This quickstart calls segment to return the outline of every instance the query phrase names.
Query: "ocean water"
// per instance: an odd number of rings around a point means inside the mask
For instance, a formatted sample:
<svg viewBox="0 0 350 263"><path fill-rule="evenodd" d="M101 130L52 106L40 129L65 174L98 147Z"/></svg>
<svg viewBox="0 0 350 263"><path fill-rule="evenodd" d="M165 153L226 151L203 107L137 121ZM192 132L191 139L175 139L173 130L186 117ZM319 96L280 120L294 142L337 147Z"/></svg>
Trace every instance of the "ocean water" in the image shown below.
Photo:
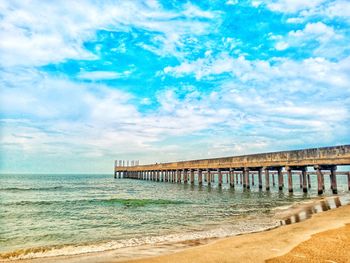
<svg viewBox="0 0 350 263"><path fill-rule="evenodd" d="M307 200L317 196L315 178L313 177L313 189L304 195L298 186L298 176L293 179L295 192L290 195L286 189L281 193L275 186L270 192L260 191L256 185L249 191L243 191L240 185L233 189L226 183L220 189L215 182L211 187L186 184L178 184L127 179L114 179L112 175L54 175L50 174L40 175L4 175L0 176L0 259L17 258L27 258L60 255L68 255L122 248L124 247L165 242L176 242L201 238L222 237L274 227L281 223L274 217L276 208L289 206L297 202ZM340 194L348 195L346 176L338 176L338 189ZM326 196L331 195L329 184L326 179Z"/></svg>

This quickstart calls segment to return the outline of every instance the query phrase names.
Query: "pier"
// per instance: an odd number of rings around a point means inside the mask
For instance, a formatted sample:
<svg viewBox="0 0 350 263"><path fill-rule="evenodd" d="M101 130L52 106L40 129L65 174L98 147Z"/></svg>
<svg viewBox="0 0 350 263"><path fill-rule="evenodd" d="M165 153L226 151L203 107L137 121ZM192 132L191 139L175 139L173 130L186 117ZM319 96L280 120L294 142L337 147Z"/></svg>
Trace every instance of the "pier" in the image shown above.
<svg viewBox="0 0 350 263"><path fill-rule="evenodd" d="M271 185L277 187L282 192L286 187L289 192L293 192L293 175L298 175L300 188L306 193L311 187L311 176L317 176L317 190L319 195L323 194L325 187L325 175L329 175L330 185L331 189L334 194L338 194L337 183L337 175L347 176L348 186L350 192L350 171L337 171L337 166L344 165L350 165L350 145L343 145L341 146L327 147L287 151L264 153L227 157L186 161L140 165L138 161L133 161L129 162L118 160L115 163L114 178L127 178L143 180L150 180L160 182L195 184L195 180L200 185L207 184L208 186L217 181L219 188L225 183L224 177L229 185L233 188L237 185L242 185L242 188L248 190L257 183L259 189L270 191ZM288 185L285 186L285 178Z"/></svg>

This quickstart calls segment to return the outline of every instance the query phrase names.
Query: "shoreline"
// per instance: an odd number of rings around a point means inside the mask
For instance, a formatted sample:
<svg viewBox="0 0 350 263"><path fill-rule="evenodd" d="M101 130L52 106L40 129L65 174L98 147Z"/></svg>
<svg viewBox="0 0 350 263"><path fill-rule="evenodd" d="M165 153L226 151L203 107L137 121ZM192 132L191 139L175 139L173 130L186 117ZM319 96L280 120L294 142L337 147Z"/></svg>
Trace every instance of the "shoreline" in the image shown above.
<svg viewBox="0 0 350 263"><path fill-rule="evenodd" d="M335 213L342 213L343 209L348 210L349 216L341 216L341 220L334 220L330 223L325 224L325 226L316 228L312 227L299 234L305 238L300 239L296 239L295 236L289 237L294 246L308 239L313 234L343 226L347 223L350 223L350 205L346 205L339 207L341 205L339 197L327 197L329 198L313 199L306 202L296 203L285 209L276 209L282 211L276 211L276 218L279 218L283 223L279 226L274 227L260 231L244 233L228 237L198 239L181 241L176 243L167 243L149 244L136 247L127 247L120 249L113 249L99 252L85 253L68 256L56 256L42 257L23 259L0 260L0 262L28 262L32 263L45 261L46 262L139 262L174 262L172 261L188 262L180 255L185 255L191 258L195 257L197 262L216 262L216 257L219 262L224 262L226 259L219 256L223 253L218 252L216 246L225 246L225 242L234 244L226 249L232 250L232 246L237 243L241 248L240 242L249 243L249 238L265 240L264 236L268 236L272 233L279 232L285 232L289 228L300 230L301 225L308 225L309 220L318 220L318 218L329 217ZM283 245L283 249L277 248L270 251L269 258L284 255L276 252L283 251L287 253L293 247L287 246L288 250ZM244 256L244 252L247 248L243 246L242 251L234 256L241 255L239 262L243 260L249 262ZM198 257L198 249L205 258ZM207 258L208 251L213 258ZM301 213L305 213L303 217L297 216ZM261 250L261 247L256 247L257 250ZM250 262L258 262L255 259ZM247 254L251 253L249 248ZM319 209L323 207L327 210ZM298 219L293 221L293 217ZM232 259L228 261L232 262Z"/></svg>
<svg viewBox="0 0 350 263"><path fill-rule="evenodd" d="M305 242L314 243L314 246L318 246L326 252L329 252L327 246L320 244L320 237L316 242L312 240L316 236L321 236L323 240L326 237L334 239L332 235L344 235L344 229L350 234L350 205L346 205L341 207L321 213L315 214L309 219L296 223L261 232L239 235L218 240L209 244L184 250L180 252L154 257L121 261L114 260L114 262L132 263L171 262L250 262L290 262L285 260L294 256L290 252L299 253L305 249L303 247ZM319 258L308 258L300 255L299 261L292 262L321 262L321 260L327 260L332 263L331 258L322 258L322 254ZM333 261L336 262L346 262L349 257L349 253L345 250L344 255L335 255L339 258L343 257L343 261ZM344 245L350 247L349 242ZM323 253L327 255L333 253ZM293 260L298 260L298 258L293 258Z"/></svg>

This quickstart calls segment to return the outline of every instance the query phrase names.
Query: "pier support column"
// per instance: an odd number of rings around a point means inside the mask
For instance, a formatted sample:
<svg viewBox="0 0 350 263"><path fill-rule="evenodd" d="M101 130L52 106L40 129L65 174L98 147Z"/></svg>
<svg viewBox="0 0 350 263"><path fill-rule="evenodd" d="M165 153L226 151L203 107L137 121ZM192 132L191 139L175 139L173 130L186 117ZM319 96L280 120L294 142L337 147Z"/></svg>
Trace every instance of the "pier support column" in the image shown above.
<svg viewBox="0 0 350 263"><path fill-rule="evenodd" d="M192 168L190 171L190 182L192 186L194 183L194 171Z"/></svg>
<svg viewBox="0 0 350 263"><path fill-rule="evenodd" d="M332 166L330 170L331 182L332 190L333 194L337 194L338 190L337 192L337 187L336 172L336 166Z"/></svg>
<svg viewBox="0 0 350 263"><path fill-rule="evenodd" d="M181 170L178 170L176 171L177 175L177 183L181 183Z"/></svg>
<svg viewBox="0 0 350 263"><path fill-rule="evenodd" d="M301 171L299 175L300 183L300 188L303 188L303 179Z"/></svg>
<svg viewBox="0 0 350 263"><path fill-rule="evenodd" d="M347 175L348 179L348 189L350 192L350 173L349 171Z"/></svg>
<svg viewBox="0 0 350 263"><path fill-rule="evenodd" d="M223 180L222 177L222 171L219 169L217 169L218 175L218 186L221 187L222 185Z"/></svg>
<svg viewBox="0 0 350 263"><path fill-rule="evenodd" d="M211 185L211 176L210 178L211 174L210 176L210 171L208 168L207 173L207 184L210 185Z"/></svg>
<svg viewBox="0 0 350 263"><path fill-rule="evenodd" d="M268 168L266 168L264 169L265 177L265 183L266 191L269 191L270 189L270 179L269 172Z"/></svg>
<svg viewBox="0 0 350 263"><path fill-rule="evenodd" d="M255 179L254 176L255 178L255 173L254 172L251 174L252 186L256 185L255 184L254 179Z"/></svg>
<svg viewBox="0 0 350 263"><path fill-rule="evenodd" d="M117 171L115 171L114 174L114 179L118 178L117 177Z"/></svg>
<svg viewBox="0 0 350 263"><path fill-rule="evenodd" d="M275 188L275 173L272 173L273 188L274 186Z"/></svg>
<svg viewBox="0 0 350 263"><path fill-rule="evenodd" d="M303 167L301 170L302 176L302 180L303 192L306 193L307 193L307 188L308 190L307 185L307 167Z"/></svg>
<svg viewBox="0 0 350 263"><path fill-rule="evenodd" d="M283 186L284 184L283 179L282 168L280 167L279 166L277 170L278 178L279 190L281 191L283 190Z"/></svg>
<svg viewBox="0 0 350 263"><path fill-rule="evenodd" d="M246 173L244 169L243 168L242 175L242 180L243 188L246 188L246 184L247 182L246 177Z"/></svg>
<svg viewBox="0 0 350 263"><path fill-rule="evenodd" d="M320 167L319 166L315 166L314 169L316 170L318 185L318 195L324 194L323 193L323 182L322 177L323 175Z"/></svg>
<svg viewBox="0 0 350 263"><path fill-rule="evenodd" d="M262 189L262 168L259 168L258 171L258 181L259 189Z"/></svg>
<svg viewBox="0 0 350 263"><path fill-rule="evenodd" d="M236 173L233 173L233 176L236 175L236 184L237 186L239 182L238 179L238 173L234 174Z"/></svg>
<svg viewBox="0 0 350 263"><path fill-rule="evenodd" d="M311 184L310 173L307 173L308 186L309 190L311 188Z"/></svg>
<svg viewBox="0 0 350 263"><path fill-rule="evenodd" d="M234 172L231 168L229 172L230 183L230 187L234 188L235 187L234 180L235 180L234 176Z"/></svg>
<svg viewBox="0 0 350 263"><path fill-rule="evenodd" d="M289 193L292 193L293 191L293 184L292 173L292 169L289 167L285 167L286 171L287 171L288 183L288 189Z"/></svg>
<svg viewBox="0 0 350 263"><path fill-rule="evenodd" d="M183 180L186 185L188 182L188 174L186 169L183 169Z"/></svg>
<svg viewBox="0 0 350 263"><path fill-rule="evenodd" d="M246 188L249 189L250 189L250 183L249 172L249 168L244 168L245 177L246 181Z"/></svg>
<svg viewBox="0 0 350 263"><path fill-rule="evenodd" d="M240 182L241 186L243 183L243 172L241 172L239 174Z"/></svg>
<svg viewBox="0 0 350 263"><path fill-rule="evenodd" d="M198 184L201 186L203 184L202 179L202 170L198 169Z"/></svg>

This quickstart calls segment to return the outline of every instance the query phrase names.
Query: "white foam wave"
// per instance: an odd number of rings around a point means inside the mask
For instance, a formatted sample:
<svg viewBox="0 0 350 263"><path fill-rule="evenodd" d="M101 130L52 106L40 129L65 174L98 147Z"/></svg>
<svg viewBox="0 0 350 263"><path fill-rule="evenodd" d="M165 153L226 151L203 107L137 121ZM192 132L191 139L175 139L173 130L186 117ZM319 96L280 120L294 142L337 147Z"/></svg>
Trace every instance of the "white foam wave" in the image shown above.
<svg viewBox="0 0 350 263"><path fill-rule="evenodd" d="M166 243L168 244L194 240L216 238L220 238L232 236L245 233L257 232L269 229L274 228L280 225L280 222L269 219L264 219L260 218L259 221L250 219L248 219L244 222L240 221L233 224L227 224L207 230L172 234L161 236L149 236L138 238L133 238L125 240L115 240L107 242L85 245L72 245L53 247L41 248L24 250L6 254L0 254L0 259L28 259L45 257L68 256L112 250L128 247L134 247L153 244L162 244Z"/></svg>

